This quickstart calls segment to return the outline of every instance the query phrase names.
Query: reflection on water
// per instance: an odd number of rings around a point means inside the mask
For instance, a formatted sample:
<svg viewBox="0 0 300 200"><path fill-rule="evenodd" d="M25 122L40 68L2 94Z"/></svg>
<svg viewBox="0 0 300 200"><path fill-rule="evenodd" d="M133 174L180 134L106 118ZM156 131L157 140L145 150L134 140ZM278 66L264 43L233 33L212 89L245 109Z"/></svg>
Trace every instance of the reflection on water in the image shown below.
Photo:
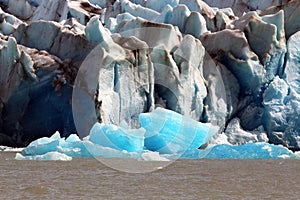
<svg viewBox="0 0 300 200"><path fill-rule="evenodd" d="M207 198L214 199L259 199L263 198L298 199L300 195L300 160L210 160L206 159L194 160L178 160L167 167L150 173L138 174L131 174L118 171L109 168L94 158L86 158L74 159L70 162L38 161L15 161L10 158L14 158L15 154L0 152L0 193L1 199L61 199L65 198L70 199L203 199ZM159 167L157 163L148 163L150 167ZM109 163L114 159L108 159ZM129 167L135 168L134 164ZM119 160L120 163L125 163Z"/></svg>

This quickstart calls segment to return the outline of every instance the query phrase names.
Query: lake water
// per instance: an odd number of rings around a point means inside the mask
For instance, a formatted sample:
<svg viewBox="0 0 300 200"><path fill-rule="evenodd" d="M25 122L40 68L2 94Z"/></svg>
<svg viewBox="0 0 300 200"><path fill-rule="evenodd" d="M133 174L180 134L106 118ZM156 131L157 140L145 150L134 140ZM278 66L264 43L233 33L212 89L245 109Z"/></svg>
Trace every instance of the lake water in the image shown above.
<svg viewBox="0 0 300 200"><path fill-rule="evenodd" d="M127 173L118 171L110 168L104 165L95 158L78 158L68 162L58 161L19 161L13 160L15 153L10 153L0 152L0 195L1 199L260 199L264 198L271 199L300 199L300 160L212 160L208 159L188 160L179 160L164 168L148 173ZM107 159L107 161L113 160L122 162L122 159ZM146 166L152 166L153 162L148 162ZM134 164L130 167L134 168Z"/></svg>

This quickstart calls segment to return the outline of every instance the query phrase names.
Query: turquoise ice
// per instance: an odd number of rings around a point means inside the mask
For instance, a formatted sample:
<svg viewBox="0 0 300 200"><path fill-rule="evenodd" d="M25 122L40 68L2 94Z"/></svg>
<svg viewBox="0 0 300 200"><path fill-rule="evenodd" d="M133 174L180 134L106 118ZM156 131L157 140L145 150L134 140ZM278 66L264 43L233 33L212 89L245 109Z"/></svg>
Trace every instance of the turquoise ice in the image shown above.
<svg viewBox="0 0 300 200"><path fill-rule="evenodd" d="M149 113L144 113L140 114L139 119L142 127L146 130L145 137L145 147L149 150L153 151L157 151L164 154L170 154L174 153L183 152L189 149L196 149L207 142L216 133L217 129L210 125L195 121L175 112L161 108L156 108L153 112Z"/></svg>

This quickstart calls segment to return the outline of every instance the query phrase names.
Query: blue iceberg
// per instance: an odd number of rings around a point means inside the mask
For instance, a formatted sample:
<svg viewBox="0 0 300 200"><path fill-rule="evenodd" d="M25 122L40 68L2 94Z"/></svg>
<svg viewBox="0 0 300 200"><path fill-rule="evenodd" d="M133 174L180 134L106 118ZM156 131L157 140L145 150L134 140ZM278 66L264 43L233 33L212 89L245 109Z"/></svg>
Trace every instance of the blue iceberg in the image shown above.
<svg viewBox="0 0 300 200"><path fill-rule="evenodd" d="M175 112L161 108L156 108L153 112L149 113L143 113L139 115L139 119L141 126L146 130L145 137L145 148L152 151L157 151L163 154L169 154L183 152L189 149L196 149L207 142L218 130L209 124L206 124L195 121Z"/></svg>
<svg viewBox="0 0 300 200"><path fill-rule="evenodd" d="M113 125L108 125L104 124L96 123L92 128L90 131L89 140L94 143L105 147L108 147L119 150L125 150L129 152L139 152L143 151L144 145L144 137L145 131L143 128L137 129L131 129L125 126L121 127L120 127Z"/></svg>
<svg viewBox="0 0 300 200"><path fill-rule="evenodd" d="M236 146L225 144L219 144L210 146L203 150L197 149L202 145L208 142L218 129L211 125L198 122L172 111L161 108L158 108L150 113L142 113L139 117L141 128L137 129L131 129L126 123L121 123L120 126L96 123L90 131L90 135L81 140L76 134L71 135L67 138L61 138L59 133L57 132L49 138L44 137L34 141L27 146L22 152L22 154L17 154L15 159L20 160L71 160L72 157L90 157L94 156L108 158L132 158L147 161L169 161L168 158L212 158L247 159L295 159L299 158L299 153L294 153L283 146L264 143L247 143L243 145Z"/></svg>
<svg viewBox="0 0 300 200"><path fill-rule="evenodd" d="M70 135L67 139L61 137L57 131L54 135L49 138L45 137L34 141L28 145L29 146L22 150L22 155L29 160L42 160L40 159L46 160L52 157L46 156L42 157L40 156L45 155L50 152L57 152L72 157L86 157L99 156L107 158L138 158L139 154L135 152L132 153L125 150L119 150L108 147L102 146L94 143L89 140L89 137L87 137L82 140L75 134Z"/></svg>
<svg viewBox="0 0 300 200"><path fill-rule="evenodd" d="M256 143L249 142L243 145L236 146L228 144L220 144L209 147L203 150L195 149L185 152L182 156L182 158L199 158L222 159L300 159L298 153L294 153L285 147L262 142Z"/></svg>
<svg viewBox="0 0 300 200"><path fill-rule="evenodd" d="M38 155L36 159L40 159L40 155L46 154L50 152L58 152L73 157L87 157L94 156L128 158L140 158L144 160L165 160L164 158L160 158L159 154L169 154L182 153L189 149L194 149L199 147L206 142L215 134L217 129L213 129L211 125L198 122L171 111L161 108L156 108L153 112L141 114L139 118L141 126L139 129L132 129L122 122L119 126L100 123L95 124L90 131L90 135L82 140L76 135L70 135L67 139L61 138L58 132L49 138L44 137L34 141L27 146L21 153L25 156L31 156ZM31 157L27 158L31 160L35 158Z"/></svg>

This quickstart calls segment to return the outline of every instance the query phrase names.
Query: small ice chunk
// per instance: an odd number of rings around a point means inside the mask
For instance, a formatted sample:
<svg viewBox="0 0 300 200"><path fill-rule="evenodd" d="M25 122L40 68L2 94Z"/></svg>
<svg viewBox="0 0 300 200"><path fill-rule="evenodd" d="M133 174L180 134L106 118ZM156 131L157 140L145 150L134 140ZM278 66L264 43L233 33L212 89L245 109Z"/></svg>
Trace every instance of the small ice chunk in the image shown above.
<svg viewBox="0 0 300 200"><path fill-rule="evenodd" d="M80 142L81 141L79 137L75 134L72 134L64 141L69 142Z"/></svg>
<svg viewBox="0 0 300 200"><path fill-rule="evenodd" d="M141 154L141 158L145 161L170 161L170 160L166 158L159 155L159 152L145 151L145 152Z"/></svg>
<svg viewBox="0 0 300 200"><path fill-rule="evenodd" d="M23 155L42 155L46 153L51 152L57 151L57 148L61 139L59 132L57 132L50 137L51 138L45 137L41 138L34 141L29 144L22 152Z"/></svg>
<svg viewBox="0 0 300 200"><path fill-rule="evenodd" d="M18 160L29 160L48 161L71 161L72 159L73 158L62 153L56 152L49 152L47 153L42 155L24 156L22 154L18 153L16 153L15 159Z"/></svg>

